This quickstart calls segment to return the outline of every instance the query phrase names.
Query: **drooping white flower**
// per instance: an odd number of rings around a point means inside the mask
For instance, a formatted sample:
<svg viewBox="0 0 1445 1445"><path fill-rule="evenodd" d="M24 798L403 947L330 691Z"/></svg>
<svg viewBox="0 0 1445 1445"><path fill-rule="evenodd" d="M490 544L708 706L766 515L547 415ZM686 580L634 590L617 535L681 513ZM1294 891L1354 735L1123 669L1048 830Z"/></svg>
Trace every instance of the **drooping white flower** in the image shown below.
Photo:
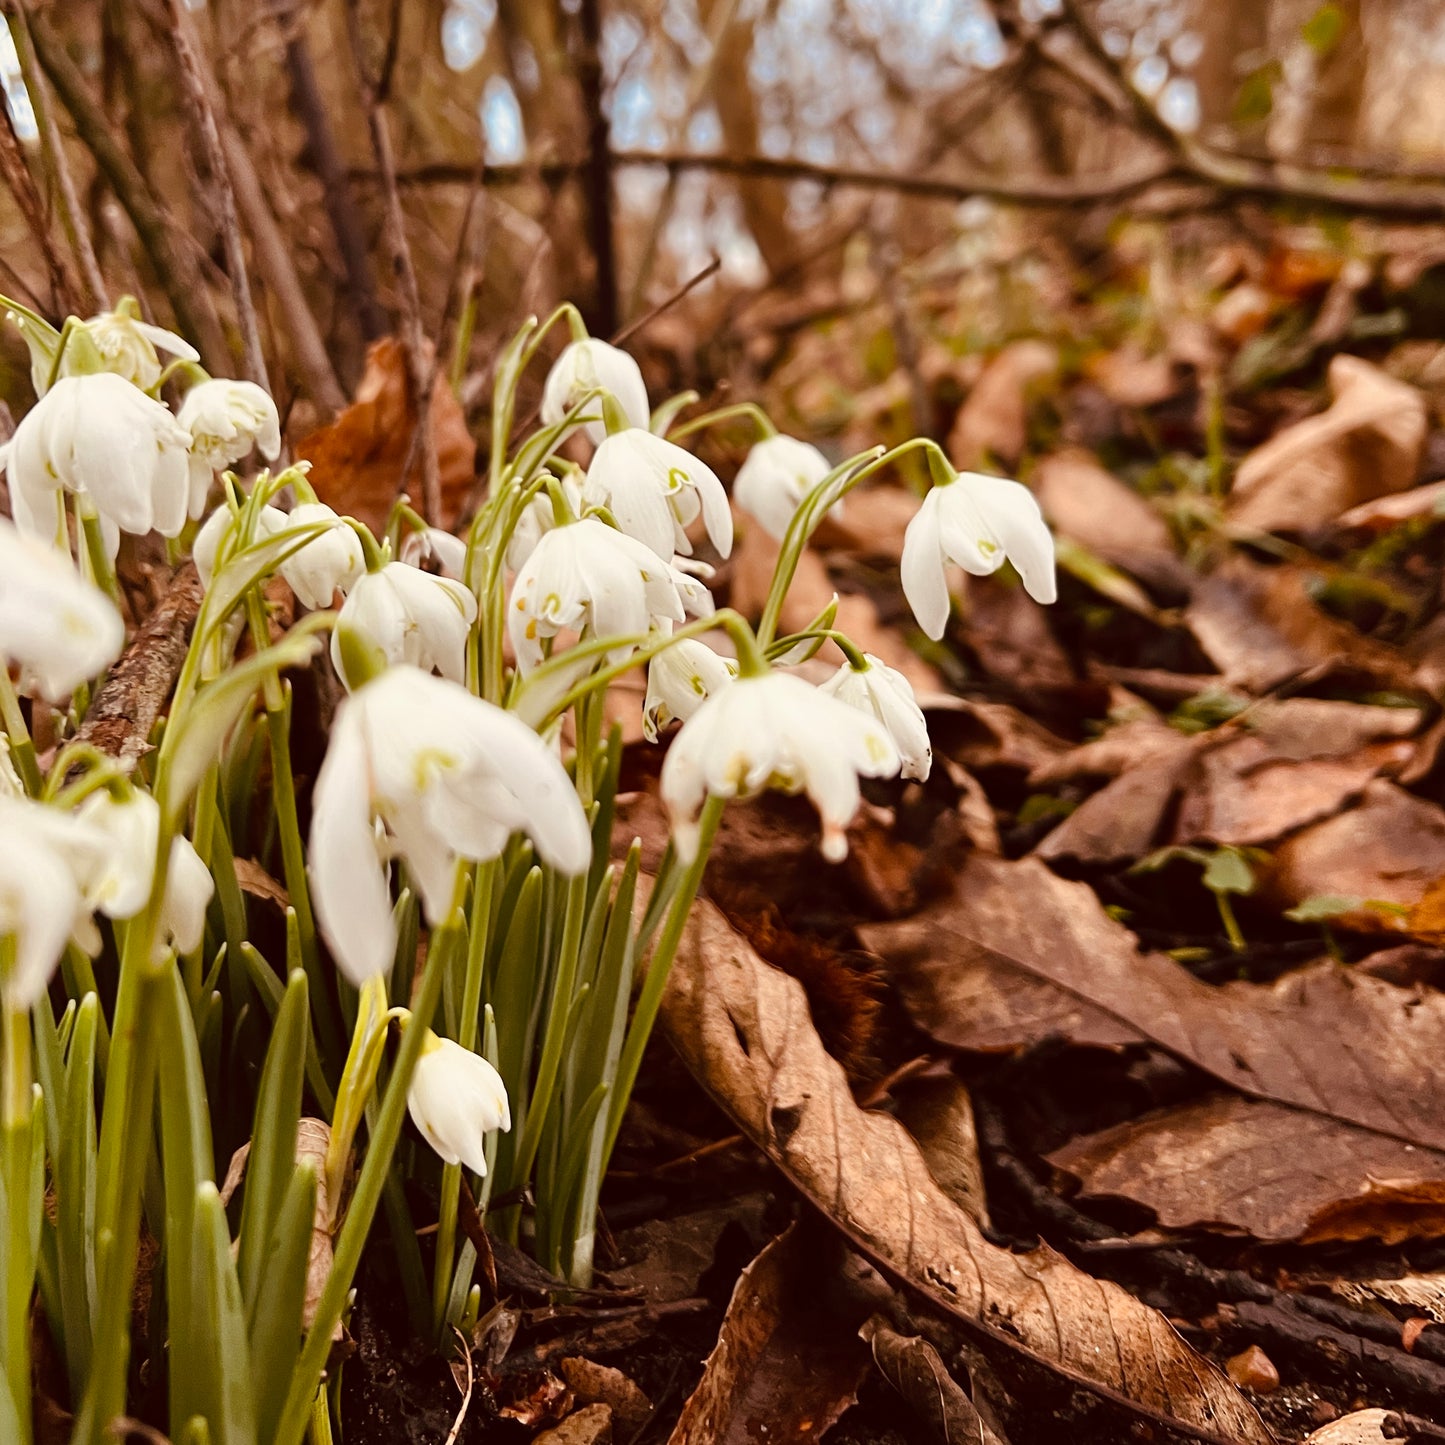
<svg viewBox="0 0 1445 1445"><path fill-rule="evenodd" d="M21 535L9 521L0 517L0 666L19 665L23 690L34 690L52 702L59 702L117 658L124 643L124 623L113 603L97 587L80 577L64 554Z"/></svg>
<svg viewBox="0 0 1445 1445"><path fill-rule="evenodd" d="M544 387L541 416L544 425L554 425L591 390L601 388L612 395L632 426L646 429L651 418L645 383L638 364L630 354L601 340L588 338L568 344L550 369ZM607 434L600 397L587 406L582 415L585 432L594 443L599 443Z"/></svg>
<svg viewBox="0 0 1445 1445"><path fill-rule="evenodd" d="M831 469L828 459L814 445L780 434L761 440L754 445L740 468L734 481L733 496L738 505L755 517L766 532L776 540L782 540L801 502L823 479ZM843 505L841 500L830 509L830 515L839 516Z"/></svg>
<svg viewBox="0 0 1445 1445"><path fill-rule="evenodd" d="M273 398L261 387L253 382L228 379L212 379L192 386L183 399L177 419L190 438L189 489L190 516L201 516L214 473L228 467L248 454L254 445L268 462L279 455L281 444L279 415Z"/></svg>
<svg viewBox="0 0 1445 1445"><path fill-rule="evenodd" d="M5 452L15 522L24 532L54 541L59 490L87 495L103 518L130 534L145 534L153 529L173 538L187 520L189 434L165 406L116 374L105 372L61 378L23 418Z"/></svg>
<svg viewBox="0 0 1445 1445"><path fill-rule="evenodd" d="M102 312L86 321L82 327L96 347L107 371L117 375L145 391L151 390L159 380L163 369L157 353L162 352L193 362L199 362L199 353L191 344L171 331L144 321L122 310ZM76 374L71 368L79 364L68 349L61 361L60 374L64 376Z"/></svg>
<svg viewBox="0 0 1445 1445"><path fill-rule="evenodd" d="M686 615L695 618L711 617L717 608L708 584L715 574L715 569L708 564L686 557L675 555L672 560L670 572Z"/></svg>
<svg viewBox="0 0 1445 1445"><path fill-rule="evenodd" d="M933 639L941 638L948 619L949 601L945 568L952 561L974 575L991 575L1007 559L1013 563L1031 597L1043 604L1056 600L1053 539L1031 492L1018 482L974 473L961 473L953 482L933 486L907 527L900 567L903 589L922 630Z"/></svg>
<svg viewBox="0 0 1445 1445"><path fill-rule="evenodd" d="M225 503L215 508L197 533L192 546L192 558L204 588L209 588L216 569L217 559L223 540L235 525L237 518ZM274 535L287 525L287 514L277 507L265 505L257 512L255 537L257 541Z"/></svg>
<svg viewBox="0 0 1445 1445"><path fill-rule="evenodd" d="M486 1174L485 1144L488 1133L511 1130L509 1102L504 1083L494 1067L482 1057L428 1030L408 1090L408 1109L420 1132L445 1164L462 1164L476 1174Z"/></svg>
<svg viewBox="0 0 1445 1445"><path fill-rule="evenodd" d="M325 524L327 529L281 563L279 570L303 606L313 609L329 607L336 591L348 592L365 573L365 560L361 542L355 531L328 505L318 502L304 502L296 505L284 519L285 525L293 527Z"/></svg>
<svg viewBox="0 0 1445 1445"><path fill-rule="evenodd" d="M713 471L684 448L635 426L602 439L592 460L581 494L588 505L608 508L621 529L664 557L693 551L685 529L701 512L706 532L721 557L730 555L733 537L732 514L721 482Z"/></svg>
<svg viewBox="0 0 1445 1445"><path fill-rule="evenodd" d="M379 818L394 852L403 858L417 885L429 924L441 923L449 909L457 858L482 861L499 855L513 831L527 832L543 861L569 875L585 871L591 860L590 830L570 779L547 745L520 718L470 694L464 687L408 667L392 668L359 688L340 705L315 789L308 865L317 917L327 943L345 975L357 985L390 969L396 943L389 889L373 821Z"/></svg>
<svg viewBox="0 0 1445 1445"><path fill-rule="evenodd" d="M378 571L364 575L352 587L341 610L332 638L331 655L339 677L350 687L342 658L340 635L342 625L357 629L373 642L390 665L400 663L429 672L434 669L456 682L464 681L466 639L477 612L475 596L461 583L421 571L402 562L391 562Z"/></svg>
<svg viewBox="0 0 1445 1445"><path fill-rule="evenodd" d="M773 671L760 676L742 677L707 698L674 738L661 770L660 789L679 856L686 862L696 856L699 840L698 814L708 795L726 798L750 795L769 788L806 793L819 812L823 830L822 853L832 862L847 855L846 828L860 801L858 776L888 777L898 772L901 758L887 729L875 718L829 696L794 675Z"/></svg>
<svg viewBox="0 0 1445 1445"><path fill-rule="evenodd" d="M657 621L681 622L685 614L671 567L641 542L591 517L546 532L516 577L508 607L508 631L519 666L524 674L544 661L543 640L567 631L598 638L647 635Z"/></svg>
<svg viewBox="0 0 1445 1445"><path fill-rule="evenodd" d="M836 674L820 686L820 691L878 719L892 738L900 756L902 777L925 781L931 771L931 746L924 717L907 676L870 654L864 654L866 668L860 670L845 662Z"/></svg>
<svg viewBox="0 0 1445 1445"><path fill-rule="evenodd" d="M106 856L85 882L86 906L117 920L135 917L147 905L153 888L160 822L160 807L150 795L136 790L120 800L105 792L92 793L77 810L77 817L107 840ZM206 911L215 887L210 873L189 840L179 835L172 838L156 942L157 951L169 943L181 954L192 952L202 941Z"/></svg>
<svg viewBox="0 0 1445 1445"><path fill-rule="evenodd" d="M505 559L506 568L514 573L519 572L543 535L558 525L552 498L547 492L542 492L532 498L523 509L508 541ZM580 515L585 511L579 479L580 471L569 470L561 480L562 494L572 516Z"/></svg>
<svg viewBox="0 0 1445 1445"><path fill-rule="evenodd" d="M400 560L408 565L420 568L433 562L439 574L455 581L463 581L466 563L467 544L466 540L442 529L430 527L408 534L402 543Z"/></svg>
<svg viewBox="0 0 1445 1445"><path fill-rule="evenodd" d="M655 656L648 664L647 687L643 715L643 733L649 741L656 742L660 732L675 720L683 723L692 716L707 698L729 684L737 674L737 663L732 659L723 657L697 639L683 639Z"/></svg>
<svg viewBox="0 0 1445 1445"><path fill-rule="evenodd" d="M0 937L11 936L15 953L8 969L0 970L0 997L7 1008L27 1010L42 994L72 934L90 921L83 884L109 851L106 838L74 815L22 798L0 797Z"/></svg>

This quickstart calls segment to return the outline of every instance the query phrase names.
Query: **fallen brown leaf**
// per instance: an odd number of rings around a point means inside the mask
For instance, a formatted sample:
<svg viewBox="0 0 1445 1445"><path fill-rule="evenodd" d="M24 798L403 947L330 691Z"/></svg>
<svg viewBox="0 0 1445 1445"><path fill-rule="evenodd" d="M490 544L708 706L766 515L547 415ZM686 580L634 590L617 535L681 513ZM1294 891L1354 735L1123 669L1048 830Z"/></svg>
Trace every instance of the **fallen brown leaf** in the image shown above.
<svg viewBox="0 0 1445 1445"><path fill-rule="evenodd" d="M1268 567L1236 554L1197 584L1186 611L1186 622L1207 655L1223 673L1228 684L1260 694L1297 675L1355 674L1372 680L1379 686L1410 686L1409 666L1393 649L1360 635L1351 626L1319 609L1309 592L1309 571L1291 563Z"/></svg>
<svg viewBox="0 0 1445 1445"><path fill-rule="evenodd" d="M1327 1424L1307 1437L1305 1445L1390 1445L1389 1438L1384 1435L1382 1426L1389 1412L1379 1408L1358 1411Z"/></svg>
<svg viewBox="0 0 1445 1445"><path fill-rule="evenodd" d="M833 1269L821 1268L816 1240L810 1240L804 1225L797 1224L769 1244L739 1276L714 1350L669 1439L669 1445L745 1445L762 1438L811 1444L820 1440L853 1403L868 1365L868 1353L856 1334L871 1305L865 1293L849 1301L840 1299L846 1287Z"/></svg>
<svg viewBox="0 0 1445 1445"><path fill-rule="evenodd" d="M976 470L988 463L1015 465L1027 444L1028 405L1033 394L1056 375L1060 361L1057 349L1049 343L1032 339L1010 343L988 364L957 415L946 446L953 463L962 470Z"/></svg>
<svg viewBox="0 0 1445 1445"><path fill-rule="evenodd" d="M1174 547L1165 519L1138 492L1105 470L1090 453L1075 449L1041 459L1033 478L1035 493L1045 515L1057 532L1075 541L1109 563L1147 578L1172 571L1175 563Z"/></svg>
<svg viewBox="0 0 1445 1445"><path fill-rule="evenodd" d="M1198 1438L1264 1445L1272 1438L1255 1413L1217 1370L1195 1354L1159 1315L1116 1286L1090 1278L1044 1246L1019 1256L988 1244L972 1220L936 1185L914 1143L896 1119L856 1107L841 1068L821 1047L798 983L764 964L705 903L696 908L670 977L660 1017L672 1043L699 1081L804 1194L815 1202L866 1257L996 1343L1031 1358L1153 1421L1176 1420Z"/></svg>
<svg viewBox="0 0 1445 1445"><path fill-rule="evenodd" d="M949 1374L935 1346L920 1336L906 1336L892 1329L881 1316L870 1317L860 1334L870 1345L875 1363L889 1382L915 1412L946 1445L956 1442L975 1442L979 1445L1008 1445L1001 1435L984 1419L963 1387Z"/></svg>
<svg viewBox="0 0 1445 1445"><path fill-rule="evenodd" d="M391 337L375 342L367 352L366 369L352 404L329 424L296 442L296 457L312 462L310 481L320 498L344 514L352 515L380 533L403 482L403 473L411 448L416 415L409 403L406 366L401 342ZM441 485L442 518L429 519L436 525L449 528L456 520L474 480L475 443L467 429L464 414L444 375L436 376L429 416L436 446ZM415 497L420 489L420 464L416 464L406 484Z"/></svg>
<svg viewBox="0 0 1445 1445"><path fill-rule="evenodd" d="M1009 862L972 856L961 866L953 893L909 921L863 926L861 940L895 970L906 1007L917 1025L937 1041L953 1047L975 1047L971 1010L991 969L1006 989L1018 973L1063 993L1097 1035L1101 1016L1112 1023L1116 1036L1141 1035L1242 1092L1291 1105L1416 1145L1445 1150L1445 1058L1434 1044L1445 1025L1445 994L1393 986L1327 962L1296 971L1269 985L1234 983L1212 988L1166 955L1140 952L1134 934L1110 918L1088 886L1058 878L1036 860Z"/></svg>
<svg viewBox="0 0 1445 1445"><path fill-rule="evenodd" d="M1230 517L1236 525L1261 531L1314 529L1355 506L1385 494L1409 489L1416 477L1426 433L1426 408L1423 394L1358 357L1337 354L1329 366L1329 383L1334 398L1328 410L1285 429L1246 458L1237 471L1230 499Z"/></svg>
<svg viewBox="0 0 1445 1445"><path fill-rule="evenodd" d="M1071 1142L1049 1156L1050 1162L1081 1180L1085 1195L1126 1197L1151 1209L1166 1229L1225 1228L1265 1241L1381 1240L1388 1244L1445 1233L1445 1152L1423 1149L1315 1114L1236 1095L1219 1095L1157 1112Z"/></svg>

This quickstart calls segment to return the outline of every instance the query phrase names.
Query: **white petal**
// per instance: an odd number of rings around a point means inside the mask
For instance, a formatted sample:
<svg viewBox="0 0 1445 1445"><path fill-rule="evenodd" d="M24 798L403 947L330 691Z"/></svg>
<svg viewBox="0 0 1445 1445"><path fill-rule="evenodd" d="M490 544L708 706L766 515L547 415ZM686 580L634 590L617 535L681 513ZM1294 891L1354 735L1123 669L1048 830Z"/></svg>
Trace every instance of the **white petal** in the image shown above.
<svg viewBox="0 0 1445 1445"><path fill-rule="evenodd" d="M950 602L939 535L935 489L926 496L920 508L907 526L900 564L900 576L905 596L921 628L927 636L935 640L941 639L948 621Z"/></svg>

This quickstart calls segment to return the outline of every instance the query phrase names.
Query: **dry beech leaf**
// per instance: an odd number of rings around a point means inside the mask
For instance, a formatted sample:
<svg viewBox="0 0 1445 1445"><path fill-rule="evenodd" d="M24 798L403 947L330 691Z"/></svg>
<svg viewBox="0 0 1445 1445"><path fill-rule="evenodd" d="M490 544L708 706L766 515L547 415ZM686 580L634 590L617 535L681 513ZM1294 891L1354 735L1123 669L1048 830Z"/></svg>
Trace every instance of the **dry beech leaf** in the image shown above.
<svg viewBox="0 0 1445 1445"><path fill-rule="evenodd" d="M1019 1352L1150 1419L1174 1419L1208 1438L1248 1445L1266 1445L1272 1438L1256 1414L1218 1370L1193 1352L1161 1316L1115 1285L1093 1279L1044 1246L1019 1256L987 1243L974 1221L937 1186L910 1136L894 1118L855 1106L841 1067L822 1048L799 983L762 962L712 907L701 903L694 914L669 979L661 1016L671 1041L694 1075L776 1165L838 1226L864 1256L997 1344Z"/></svg>
<svg viewBox="0 0 1445 1445"><path fill-rule="evenodd" d="M976 1441L976 1445L1007 1445L1006 1441L983 1419L965 1389L949 1374L936 1348L921 1336L906 1336L892 1329L881 1316L870 1317L860 1332L872 1349L874 1361L887 1380L920 1418L930 1426L932 1434L948 1444Z"/></svg>
<svg viewBox="0 0 1445 1445"><path fill-rule="evenodd" d="M1229 685L1260 694L1303 672L1361 676L1383 686L1409 687L1411 670L1396 651L1361 635L1344 622L1321 611L1308 591L1309 572L1291 564L1264 566L1236 554L1197 584L1186 611L1186 622L1206 654L1220 670Z"/></svg>
<svg viewBox="0 0 1445 1445"><path fill-rule="evenodd" d="M295 447L297 457L312 462L310 480L319 497L343 513L354 516L380 534L401 485L416 419L409 403L406 366L401 342L387 337L369 347L364 375L352 404L328 425L304 437ZM443 516L435 524L449 528L457 518L474 480L475 443L466 427L464 414L443 374L437 374L429 413L439 464ZM421 474L416 464L405 485L415 500L420 494Z"/></svg>
<svg viewBox="0 0 1445 1445"><path fill-rule="evenodd" d="M748 1445L760 1439L795 1441L807 1445L819 1441L853 1403L868 1366L868 1352L856 1333L872 1307L871 1299L841 1300L845 1286L835 1276L837 1250L825 1244L827 1270L802 1224L796 1224L766 1246L738 1278L713 1352L669 1439L669 1445Z"/></svg>
<svg viewBox="0 0 1445 1445"><path fill-rule="evenodd" d="M1415 909L1409 919L1388 911L1362 909L1342 917L1344 925L1362 930L1415 932L1430 938L1437 933L1441 881L1445 876L1445 810L1380 779L1367 786L1359 805L1295 834L1276 847L1264 884L1264 895L1284 906L1294 906L1311 897L1330 896L1391 903Z"/></svg>
<svg viewBox="0 0 1445 1445"><path fill-rule="evenodd" d="M1029 597L1022 587L998 577L963 577L961 616L965 643L976 654L983 669L1025 696L1037 691L1055 692L1077 688L1078 679L1073 665L1051 631L1046 608Z"/></svg>
<svg viewBox="0 0 1445 1445"><path fill-rule="evenodd" d="M864 926L859 932L864 944L896 969L903 999L915 1023L933 1038L952 1047L973 1047L969 1010L982 989L978 966L991 967L1001 981L1017 973L1064 993L1096 1027L1101 1014L1125 1033L1142 1036L1242 1092L1350 1123L1405 1142L1445 1150L1445 1057L1436 1044L1445 1026L1445 994L1419 988L1400 988L1325 961L1294 972L1271 984L1206 985L1166 955L1140 952L1134 934L1108 916L1090 887L1056 877L1035 859L1010 862L971 856L959 870L953 894L908 921ZM975 967L961 988L956 981L960 960Z"/></svg>
<svg viewBox="0 0 1445 1445"><path fill-rule="evenodd" d="M1332 1293L1356 1305L1375 1306L1382 1304L1403 1306L1417 1312L1416 1318L1422 1317L1437 1324L1445 1323L1445 1273L1434 1272L1390 1278L1358 1280L1332 1279L1327 1282Z"/></svg>
<svg viewBox="0 0 1445 1445"><path fill-rule="evenodd" d="M1329 383L1334 398L1328 410L1285 429L1246 458L1238 469L1230 496L1230 519L1238 526L1259 530L1307 530L1324 524L1351 508L1385 494L1404 491L1415 482L1427 428L1424 394L1355 356L1337 355L1329 365Z"/></svg>
<svg viewBox="0 0 1445 1445"><path fill-rule="evenodd" d="M1090 453L1073 449L1040 460L1033 479L1036 496L1045 515L1057 532L1075 541L1110 564L1146 577L1168 574L1175 564L1174 546L1165 520L1139 493L1106 470Z"/></svg>
<svg viewBox="0 0 1445 1445"><path fill-rule="evenodd" d="M1389 1438L1383 1432L1383 1423L1390 1412L1376 1408L1352 1413L1328 1424L1307 1437L1303 1445L1391 1445Z"/></svg>
<svg viewBox="0 0 1445 1445"><path fill-rule="evenodd" d="M1151 1208L1161 1226L1173 1230L1223 1227L1268 1242L1379 1239L1388 1244L1445 1233L1445 1152L1424 1149L1318 1115L1237 1095L1220 1095L1162 1110L1069 1143L1049 1156L1051 1163L1082 1180L1084 1195L1124 1197Z"/></svg>
<svg viewBox="0 0 1445 1445"><path fill-rule="evenodd" d="M1351 509L1338 518L1337 525L1344 529L1362 529L1374 532L1388 531L1404 522L1424 517L1438 518L1445 503L1445 481L1436 481L1404 492L1378 498Z"/></svg>
<svg viewBox="0 0 1445 1445"><path fill-rule="evenodd" d="M985 1186L971 1096L962 1081L950 1074L937 1078L925 1078L906 1088L896 1098L895 1113L915 1140L935 1180L948 1196L985 1229L990 1227Z"/></svg>
<svg viewBox="0 0 1445 1445"><path fill-rule="evenodd" d="M1027 442L1028 406L1032 395L1058 373L1059 351L1049 343L1030 338L1008 344L986 367L957 416L947 442L948 455L960 470L976 470L990 462L1012 466L1021 458Z"/></svg>

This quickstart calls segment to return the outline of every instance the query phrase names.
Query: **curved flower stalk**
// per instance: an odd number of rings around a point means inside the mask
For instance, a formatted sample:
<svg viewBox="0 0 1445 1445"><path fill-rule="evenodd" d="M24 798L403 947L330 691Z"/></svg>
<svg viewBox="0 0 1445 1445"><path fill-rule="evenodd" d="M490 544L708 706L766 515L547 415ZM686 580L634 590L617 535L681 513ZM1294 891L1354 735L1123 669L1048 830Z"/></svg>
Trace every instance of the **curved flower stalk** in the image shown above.
<svg viewBox="0 0 1445 1445"><path fill-rule="evenodd" d="M352 587L341 610L332 640L331 656L339 677L350 690L361 681L350 674L340 641L343 627L358 632L368 641L385 664L403 663L430 673L434 669L453 682L464 682L466 641L477 611L475 598L463 584L422 571L403 562L393 562L361 577Z"/></svg>
<svg viewBox="0 0 1445 1445"><path fill-rule="evenodd" d="M608 509L621 530L664 557L693 552L685 529L701 515L709 539L721 557L729 556L733 539L732 517L723 484L713 471L681 446L634 426L607 436L598 446L583 484L582 498L590 506Z"/></svg>
<svg viewBox="0 0 1445 1445"><path fill-rule="evenodd" d="M650 414L646 388L639 365L630 354L599 339L587 338L572 341L557 358L546 378L540 415L545 425L556 425L591 392L604 391L616 401L630 426L645 429L649 426ZM575 421L594 443L599 443L608 435L600 403L589 406Z"/></svg>
<svg viewBox="0 0 1445 1445"><path fill-rule="evenodd" d="M266 461L273 461L281 452L280 418L274 401L264 389L253 382L227 379L210 379L196 384L187 391L175 420L189 436L189 508L191 517L198 517L203 511L214 473L234 464L255 448Z"/></svg>
<svg viewBox="0 0 1445 1445"><path fill-rule="evenodd" d="M91 680L118 657L124 644L124 624L113 603L97 587L81 578L65 556L20 534L8 520L0 517L0 666L19 665L21 691L34 691L53 703L61 702L83 683Z"/></svg>
<svg viewBox="0 0 1445 1445"><path fill-rule="evenodd" d="M482 861L497 857L514 831L526 832L545 861L569 876L583 872L591 861L591 834L570 779L542 740L517 717L472 695L462 687L408 667L395 667L357 688L340 707L316 785L309 860L312 894L321 930L345 975L357 984L390 968L397 943L389 890L373 822L383 823L391 849L407 863L430 923L441 923L449 906L458 858Z"/></svg>
<svg viewBox="0 0 1445 1445"><path fill-rule="evenodd" d="M51 542L62 536L61 493L78 495L118 529L138 535L155 530L170 538L178 535L187 518L190 434L166 407L118 375L102 372L61 378L25 415L4 452L16 524L25 532Z"/></svg>
<svg viewBox="0 0 1445 1445"><path fill-rule="evenodd" d="M755 518L767 533L776 540L782 540L793 517L805 498L829 473L831 466L826 457L814 446L783 434L777 434L760 440L753 446L738 472L733 485L733 497L736 503ZM830 510L830 515L840 516L844 505L840 499Z"/></svg>
<svg viewBox="0 0 1445 1445"><path fill-rule="evenodd" d="M420 1132L440 1158L449 1165L464 1165L476 1175L487 1174L486 1137L495 1131L510 1132L512 1120L506 1088L495 1068L485 1059L451 1040L438 1036L428 1028L408 1091L408 1109Z"/></svg>
<svg viewBox="0 0 1445 1445"><path fill-rule="evenodd" d="M699 839L698 816L707 797L734 798L776 788L789 793L805 792L818 810L823 830L822 853L830 861L840 861L847 854L846 828L860 804L858 777L886 777L899 772L900 754L889 732L878 719L835 699L793 675L773 671L742 677L707 698L677 734L663 764L659 789L671 822L674 843L684 863L697 855Z"/></svg>
<svg viewBox="0 0 1445 1445"><path fill-rule="evenodd" d="M1016 567L1030 596L1040 603L1052 603L1057 596L1053 540L1036 501L1027 488L1014 481L973 473L962 473L949 480L935 483L906 529L901 565L903 590L925 634L936 640L941 638L948 619L949 601L945 568L952 561L974 575L991 575L1008 559Z"/></svg>
<svg viewBox="0 0 1445 1445"><path fill-rule="evenodd" d="M515 579L507 612L509 635L519 667L524 676L545 660L544 642L568 631L584 638L638 637L662 622L681 622L686 614L672 567L646 545L592 516L545 532ZM632 650L629 643L608 654L614 662Z"/></svg>
<svg viewBox="0 0 1445 1445"><path fill-rule="evenodd" d="M886 728L898 751L901 763L901 776L925 782L931 770L931 748L925 718L906 676L871 654L863 654L861 667L851 661L844 663L835 675L820 687L821 692L874 717Z"/></svg>

